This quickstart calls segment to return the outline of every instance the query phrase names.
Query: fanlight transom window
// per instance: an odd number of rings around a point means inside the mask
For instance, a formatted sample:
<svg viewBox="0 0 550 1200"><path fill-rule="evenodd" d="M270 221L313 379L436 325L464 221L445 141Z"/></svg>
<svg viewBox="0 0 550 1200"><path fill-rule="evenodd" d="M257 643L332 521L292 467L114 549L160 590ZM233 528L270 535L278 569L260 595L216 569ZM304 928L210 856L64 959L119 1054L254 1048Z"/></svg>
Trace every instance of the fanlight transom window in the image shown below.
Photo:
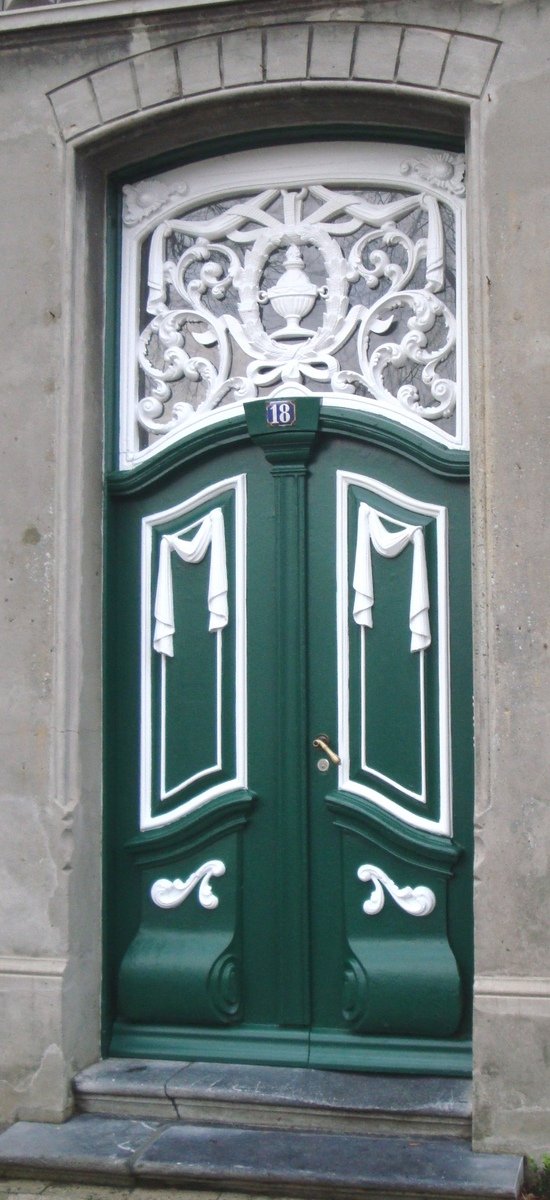
<svg viewBox="0 0 550 1200"><path fill-rule="evenodd" d="M121 467L128 467L198 427L239 413L243 401L283 394L321 393L324 404L380 412L453 448L467 445L467 416L464 300L463 157L449 152L367 143L317 143L240 153L185 166L124 188L121 300Z"/></svg>

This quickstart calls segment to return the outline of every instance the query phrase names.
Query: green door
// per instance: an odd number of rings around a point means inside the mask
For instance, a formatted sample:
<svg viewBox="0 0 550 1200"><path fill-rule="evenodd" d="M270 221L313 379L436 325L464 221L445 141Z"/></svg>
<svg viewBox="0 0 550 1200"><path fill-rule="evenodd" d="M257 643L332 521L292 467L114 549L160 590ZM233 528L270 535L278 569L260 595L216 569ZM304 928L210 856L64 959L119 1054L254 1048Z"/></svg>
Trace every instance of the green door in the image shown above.
<svg viewBox="0 0 550 1200"><path fill-rule="evenodd" d="M472 759L467 460L381 417L320 411L318 398L298 395L273 405L258 399L245 405L247 416L190 436L175 452L111 479L108 496L106 682L106 1051L113 1054L430 1073L468 1073L470 1044Z"/></svg>

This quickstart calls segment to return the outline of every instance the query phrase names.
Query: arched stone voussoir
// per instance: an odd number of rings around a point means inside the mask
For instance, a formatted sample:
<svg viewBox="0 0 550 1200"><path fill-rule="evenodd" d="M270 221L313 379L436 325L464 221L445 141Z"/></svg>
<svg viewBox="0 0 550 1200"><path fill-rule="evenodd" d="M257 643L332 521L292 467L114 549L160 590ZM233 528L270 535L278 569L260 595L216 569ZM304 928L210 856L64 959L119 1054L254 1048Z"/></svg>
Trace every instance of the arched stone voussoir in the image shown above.
<svg viewBox="0 0 550 1200"><path fill-rule="evenodd" d="M309 81L318 85L350 82L415 89L472 100L483 94L500 44L494 39L441 30L386 23L358 23L339 21L254 27L199 38L144 52L99 69L50 91L49 95L63 139L68 141L139 112L148 112L194 97L249 87L256 89L275 84Z"/></svg>

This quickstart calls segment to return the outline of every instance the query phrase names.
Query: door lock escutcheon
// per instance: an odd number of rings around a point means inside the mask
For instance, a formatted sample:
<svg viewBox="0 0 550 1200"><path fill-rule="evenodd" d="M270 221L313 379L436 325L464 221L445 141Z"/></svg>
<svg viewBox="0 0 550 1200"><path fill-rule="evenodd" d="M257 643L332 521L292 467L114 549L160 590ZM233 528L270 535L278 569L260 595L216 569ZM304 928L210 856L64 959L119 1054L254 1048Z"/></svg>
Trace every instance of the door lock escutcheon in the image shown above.
<svg viewBox="0 0 550 1200"><path fill-rule="evenodd" d="M337 753L330 747L328 734L320 734L313 740L312 744L315 749L322 750L324 754L328 757L330 761L333 765L337 765L341 763L341 760Z"/></svg>

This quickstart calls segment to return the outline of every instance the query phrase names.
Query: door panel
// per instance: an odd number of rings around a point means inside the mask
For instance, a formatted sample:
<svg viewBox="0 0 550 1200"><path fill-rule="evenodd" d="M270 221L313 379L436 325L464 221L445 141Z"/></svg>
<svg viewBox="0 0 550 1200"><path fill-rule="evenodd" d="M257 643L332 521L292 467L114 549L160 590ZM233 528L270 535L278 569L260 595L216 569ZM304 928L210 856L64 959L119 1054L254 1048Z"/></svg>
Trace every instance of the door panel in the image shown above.
<svg viewBox="0 0 550 1200"><path fill-rule="evenodd" d="M183 468L111 496L108 570L113 580L107 646L110 818L109 913L111 1053L324 1065L342 1068L464 1072L468 1063L471 912L471 737L468 598L468 482L421 463L384 445L373 420L353 437L311 430L301 461L274 455L242 431L240 444L200 455ZM191 543L212 513L222 513L227 572L227 620L210 630L213 542L193 561L182 559L176 546L160 551L165 536ZM173 656L155 650L155 613L161 552L170 562L173 605ZM321 771L312 739L326 733L343 762ZM372 625L356 619L364 599L364 555L370 552ZM419 629L412 586L430 600Z"/></svg>
<svg viewBox="0 0 550 1200"><path fill-rule="evenodd" d="M451 827L449 713L447 519L445 505L426 503L371 477L337 471L339 551L338 608L340 704L340 737L345 765L340 782L349 790L368 797L412 826L448 833ZM366 560L369 564L368 572L361 568Z"/></svg>
<svg viewBox="0 0 550 1200"><path fill-rule="evenodd" d="M310 729L337 733L342 765L324 774L316 769L316 754L312 752L311 799L312 878L311 883L313 1029L311 1062L330 1065L338 1054L357 1063L361 1056L386 1069L400 1041L408 1038L408 1049L401 1045L401 1063L408 1062L413 1040L424 1039L428 1055L439 1039L462 1038L468 1027L469 952L462 936L470 907L469 816L471 801L470 749L465 732L469 717L456 692L451 732L449 715L449 669L449 612L463 628L464 642L453 649L462 666L469 653L466 609L468 571L467 540L460 533L468 524L468 497L466 481L446 480L381 449L335 438L322 444L312 466L309 484L310 537L309 575L326 573L326 590L336 589L337 627L326 621L321 609L312 604L309 632ZM374 596L372 628L358 626L353 616L358 510L365 502L392 520L420 527L425 540L431 645L412 653L410 615L412 545L391 560L372 553ZM364 693L376 711L370 725L372 759L362 755L365 715ZM421 776L422 724L424 728L425 799L404 791ZM454 779L455 823L451 840L450 781L452 740L456 751ZM448 896L460 896L463 918L450 927ZM342 1048L336 1030L353 1031L358 1051ZM336 526L338 547L334 559L331 548ZM424 682L424 715L422 719L420 686ZM334 684L334 663L339 661L337 688Z"/></svg>
<svg viewBox="0 0 550 1200"><path fill-rule="evenodd" d="M142 608L141 828L164 826L221 793L246 782L246 623L245 600L246 572L246 477L240 476L220 482L167 509L143 518L141 530Z"/></svg>
<svg viewBox="0 0 550 1200"><path fill-rule="evenodd" d="M209 858L206 846L195 849L184 847L157 860L140 863L141 920L138 932L123 960L119 980L119 1007L128 1020L151 1024L227 1025L239 1020L242 1008L240 933L238 886L241 873L239 834L234 832L214 839L217 858ZM190 887L196 877L198 881L187 895L185 884ZM207 884L201 895L201 882L206 876ZM169 867L169 879L160 874Z"/></svg>

